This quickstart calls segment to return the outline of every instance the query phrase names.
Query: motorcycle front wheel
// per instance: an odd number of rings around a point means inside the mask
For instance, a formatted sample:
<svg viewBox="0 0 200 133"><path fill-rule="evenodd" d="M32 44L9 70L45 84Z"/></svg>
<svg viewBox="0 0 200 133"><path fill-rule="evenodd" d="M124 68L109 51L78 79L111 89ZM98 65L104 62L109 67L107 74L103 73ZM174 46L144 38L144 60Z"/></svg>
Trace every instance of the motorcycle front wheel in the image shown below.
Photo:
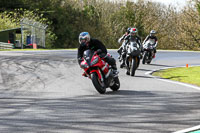
<svg viewBox="0 0 200 133"><path fill-rule="evenodd" d="M142 62L144 65L146 63L147 57L148 56L146 51L145 50L144 56Z"/></svg>
<svg viewBox="0 0 200 133"><path fill-rule="evenodd" d="M132 62L129 62L130 68L130 74L131 76L135 76L135 72L137 68L137 61L138 61L136 57L134 58L132 58Z"/></svg>
<svg viewBox="0 0 200 133"><path fill-rule="evenodd" d="M98 76L97 73L93 72L91 75L91 79L93 84L95 88L100 94L104 94L106 91L105 85L104 82L101 81Z"/></svg>

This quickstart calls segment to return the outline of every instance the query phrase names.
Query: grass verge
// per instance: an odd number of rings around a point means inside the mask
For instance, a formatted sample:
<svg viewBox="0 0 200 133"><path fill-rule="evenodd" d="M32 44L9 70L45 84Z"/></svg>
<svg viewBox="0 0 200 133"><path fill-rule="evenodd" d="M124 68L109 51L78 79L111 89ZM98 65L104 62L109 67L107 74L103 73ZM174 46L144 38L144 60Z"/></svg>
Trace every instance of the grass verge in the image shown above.
<svg viewBox="0 0 200 133"><path fill-rule="evenodd" d="M200 86L200 67L184 67L182 68L172 68L164 70L163 70L153 73L153 76L158 76L163 78L177 81L191 84L195 85Z"/></svg>

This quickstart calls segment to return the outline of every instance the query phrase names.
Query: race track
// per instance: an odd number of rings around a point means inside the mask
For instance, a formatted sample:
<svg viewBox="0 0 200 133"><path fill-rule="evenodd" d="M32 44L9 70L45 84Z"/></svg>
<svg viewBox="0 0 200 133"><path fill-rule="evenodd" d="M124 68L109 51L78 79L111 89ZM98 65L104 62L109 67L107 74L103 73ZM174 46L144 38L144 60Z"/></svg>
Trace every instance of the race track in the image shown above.
<svg viewBox="0 0 200 133"><path fill-rule="evenodd" d="M4 51L0 51L0 133L90 133L99 132L97 133L107 132L120 133L124 132L129 133L167 133L176 131L195 126L200 125L200 90L192 88L189 86L163 81L148 75L148 72L166 67L173 67L189 65L200 65L200 52L158 51L156 57L150 65L146 65L140 64L135 77L130 77L125 74L125 69L119 69L119 65L118 61L119 76L121 84L121 89L117 92L113 92L108 88L106 94L102 95L97 92L89 79L81 76L83 71L78 65L76 59L77 51L73 50L56 50L54 51L18 51L14 52ZM108 51L116 58L118 56L115 50Z"/></svg>

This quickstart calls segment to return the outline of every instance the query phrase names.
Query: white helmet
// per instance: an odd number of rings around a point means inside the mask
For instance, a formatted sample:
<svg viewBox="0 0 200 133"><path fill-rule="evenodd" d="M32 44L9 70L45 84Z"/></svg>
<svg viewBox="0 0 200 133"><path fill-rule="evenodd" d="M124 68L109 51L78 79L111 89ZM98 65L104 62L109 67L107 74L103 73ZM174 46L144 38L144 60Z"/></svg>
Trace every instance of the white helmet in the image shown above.
<svg viewBox="0 0 200 133"><path fill-rule="evenodd" d="M130 33L137 33L137 29L135 28L131 28Z"/></svg>
<svg viewBox="0 0 200 133"><path fill-rule="evenodd" d="M151 30L150 32L150 36L154 35L155 33L156 35L156 31L155 30Z"/></svg>
<svg viewBox="0 0 200 133"><path fill-rule="evenodd" d="M87 32L81 32L79 36L79 43L84 46L90 41L90 34Z"/></svg>
<svg viewBox="0 0 200 133"><path fill-rule="evenodd" d="M131 28L130 33L131 36L136 36L137 30L136 28Z"/></svg>

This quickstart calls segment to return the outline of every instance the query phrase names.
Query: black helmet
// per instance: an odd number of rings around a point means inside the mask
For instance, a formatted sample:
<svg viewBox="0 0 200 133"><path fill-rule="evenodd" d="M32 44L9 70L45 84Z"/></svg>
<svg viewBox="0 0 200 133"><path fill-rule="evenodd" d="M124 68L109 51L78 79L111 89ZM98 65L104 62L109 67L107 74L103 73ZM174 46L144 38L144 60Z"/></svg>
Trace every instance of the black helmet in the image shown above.
<svg viewBox="0 0 200 133"><path fill-rule="evenodd" d="M128 30L126 31L129 35L131 28L130 27L126 29Z"/></svg>

